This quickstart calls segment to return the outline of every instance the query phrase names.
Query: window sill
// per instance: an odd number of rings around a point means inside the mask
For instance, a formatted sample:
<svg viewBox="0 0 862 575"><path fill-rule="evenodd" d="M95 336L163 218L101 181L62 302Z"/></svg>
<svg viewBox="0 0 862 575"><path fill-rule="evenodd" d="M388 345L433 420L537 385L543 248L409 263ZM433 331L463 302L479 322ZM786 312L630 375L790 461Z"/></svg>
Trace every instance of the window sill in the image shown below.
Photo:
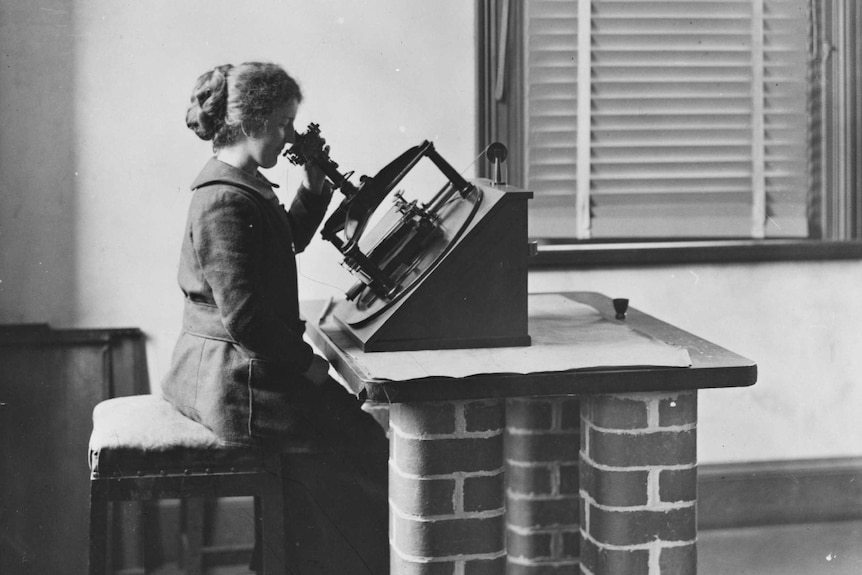
<svg viewBox="0 0 862 575"><path fill-rule="evenodd" d="M718 240L712 241L625 242L605 243L590 242L567 244L551 244L539 245L537 253L529 260L530 269L553 268L632 267L637 266L700 263L746 263L761 262L845 260L862 259L862 240L842 241L796 240Z"/></svg>

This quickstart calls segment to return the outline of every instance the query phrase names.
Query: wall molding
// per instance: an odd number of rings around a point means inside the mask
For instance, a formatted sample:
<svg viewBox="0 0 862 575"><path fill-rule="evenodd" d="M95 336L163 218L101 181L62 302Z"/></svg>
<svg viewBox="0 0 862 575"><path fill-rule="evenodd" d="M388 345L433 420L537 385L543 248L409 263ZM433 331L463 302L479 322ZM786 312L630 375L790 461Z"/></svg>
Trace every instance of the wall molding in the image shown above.
<svg viewBox="0 0 862 575"><path fill-rule="evenodd" d="M793 460L701 465L698 470L698 528L702 530L862 519L862 457L856 458L844 458Z"/></svg>
<svg viewBox="0 0 862 575"><path fill-rule="evenodd" d="M698 470L698 530L703 530L862 519L862 458L811 459L699 465ZM209 528L223 548L233 551L224 557L217 553L207 559L210 566L246 563L251 552L251 533L237 529L235 519L242 516L244 522L254 508L250 498L225 498L211 509L214 521ZM172 500L158 501L158 531L161 541L160 560L176 562L176 542L179 535L179 502Z"/></svg>

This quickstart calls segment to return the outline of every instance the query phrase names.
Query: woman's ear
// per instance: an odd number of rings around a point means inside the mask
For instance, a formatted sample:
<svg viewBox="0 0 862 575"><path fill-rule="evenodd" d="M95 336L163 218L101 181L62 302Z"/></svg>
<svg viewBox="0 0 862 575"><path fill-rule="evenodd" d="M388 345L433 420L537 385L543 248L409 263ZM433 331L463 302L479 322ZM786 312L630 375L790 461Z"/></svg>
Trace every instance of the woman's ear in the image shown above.
<svg viewBox="0 0 862 575"><path fill-rule="evenodd" d="M247 139L256 139L264 131L267 120L266 119L258 120L247 119L242 121L240 125L242 132Z"/></svg>

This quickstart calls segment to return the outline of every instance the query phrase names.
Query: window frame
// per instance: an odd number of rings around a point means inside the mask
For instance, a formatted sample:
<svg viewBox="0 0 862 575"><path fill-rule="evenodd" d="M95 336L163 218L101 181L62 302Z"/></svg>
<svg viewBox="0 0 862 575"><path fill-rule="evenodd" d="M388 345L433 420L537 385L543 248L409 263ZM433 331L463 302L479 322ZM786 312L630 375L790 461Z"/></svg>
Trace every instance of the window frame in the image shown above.
<svg viewBox="0 0 862 575"><path fill-rule="evenodd" d="M674 240L579 240L565 241L536 238L537 251L530 261L530 268L563 267L576 268L688 263L731 263L787 261L862 259L862 167L860 163L862 124L862 74L858 74L857 63L861 64L859 33L862 29L862 7L857 7L854 0L811 0L815 17L820 24L815 44L820 53L815 55L829 63L816 89L823 133L821 140L821 191L820 212L813 225L818 238L802 239ZM481 154L490 142L499 141L516 150L523 145L523 94L512 86L522 86L524 74L522 21L524 16L523 3L517 0L478 0L476 9L477 45L477 107L478 113L477 154ZM524 170L522 154L509 154L507 170L511 184L519 185ZM487 177L487 166L478 167L479 177Z"/></svg>

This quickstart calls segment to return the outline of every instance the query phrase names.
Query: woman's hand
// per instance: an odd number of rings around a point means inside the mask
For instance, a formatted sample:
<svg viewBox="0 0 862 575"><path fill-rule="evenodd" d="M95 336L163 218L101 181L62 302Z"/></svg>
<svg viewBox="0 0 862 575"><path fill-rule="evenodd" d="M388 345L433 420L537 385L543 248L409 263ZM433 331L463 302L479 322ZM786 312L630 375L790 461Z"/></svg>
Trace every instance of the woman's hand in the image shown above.
<svg viewBox="0 0 862 575"><path fill-rule="evenodd" d="M310 367L301 375L316 385L322 385L328 380L329 376L328 374L330 365L327 361L318 355L314 355Z"/></svg>
<svg viewBox="0 0 862 575"><path fill-rule="evenodd" d="M317 163L313 160L305 163L304 168L304 174L303 186L314 194L318 194L322 193L326 177L323 171ZM329 146L325 146L323 149L324 153L328 156L329 150Z"/></svg>

